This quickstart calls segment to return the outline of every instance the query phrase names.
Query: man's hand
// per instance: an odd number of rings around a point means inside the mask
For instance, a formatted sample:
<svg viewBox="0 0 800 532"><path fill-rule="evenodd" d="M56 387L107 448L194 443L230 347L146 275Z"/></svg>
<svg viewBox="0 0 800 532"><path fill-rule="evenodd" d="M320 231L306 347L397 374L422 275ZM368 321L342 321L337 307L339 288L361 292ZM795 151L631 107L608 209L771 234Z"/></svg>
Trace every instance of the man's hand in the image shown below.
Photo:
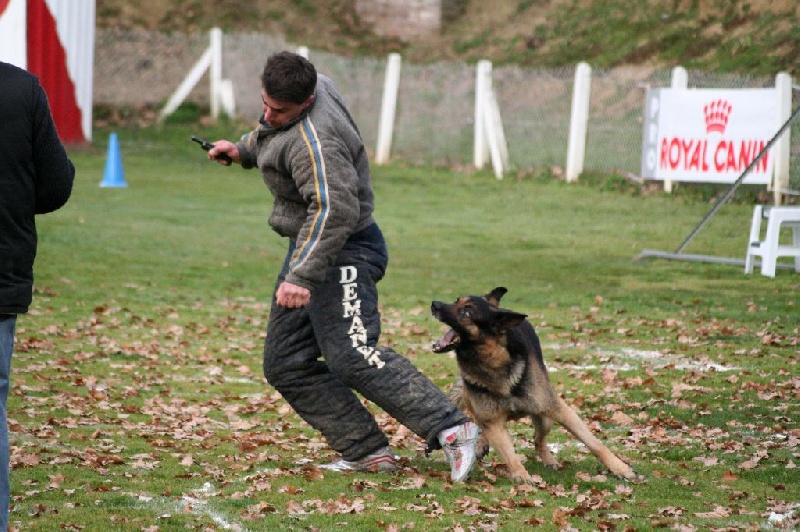
<svg viewBox="0 0 800 532"><path fill-rule="evenodd" d="M310 301L311 293L308 289L285 281L280 284L276 293L276 300L278 305L290 308L300 308L308 305Z"/></svg>
<svg viewBox="0 0 800 532"><path fill-rule="evenodd" d="M220 154L227 154L233 162L241 164L240 154L236 145L229 141L225 140L219 140L213 143L215 146L208 151L208 155L209 159L214 160L223 165L227 165L227 163L222 160L217 158Z"/></svg>

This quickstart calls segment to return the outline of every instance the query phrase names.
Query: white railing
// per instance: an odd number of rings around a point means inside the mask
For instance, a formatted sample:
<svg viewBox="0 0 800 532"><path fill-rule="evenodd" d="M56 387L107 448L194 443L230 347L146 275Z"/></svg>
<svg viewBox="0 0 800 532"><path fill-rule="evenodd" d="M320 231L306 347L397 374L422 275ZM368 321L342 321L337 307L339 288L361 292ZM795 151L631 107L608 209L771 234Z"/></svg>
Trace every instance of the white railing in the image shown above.
<svg viewBox="0 0 800 532"><path fill-rule="evenodd" d="M215 28L210 31L210 44L198 61L196 62L182 82L170 97L159 115L159 120L163 121L178 109L206 73L209 72L210 87L209 91L210 97L210 108L212 117L216 119L219 115L220 107L224 107L227 114L232 117L235 112L235 100L232 80L222 79L222 30Z"/></svg>
<svg viewBox="0 0 800 532"><path fill-rule="evenodd" d="M506 66L495 70L489 61L480 61L473 67L474 85L455 77L464 66L451 67L442 65L401 67L403 59L397 54L390 54L385 62L362 60L362 66L355 66L356 61L314 52L314 61L318 68L333 77L349 104L367 142L375 142L375 164L386 164L394 157L406 158L410 152L424 161L423 148L431 151L445 143L463 145L466 124L470 124L473 167L480 169L490 162L495 175L500 178L525 159L540 159L539 150L548 154L538 164L555 167L563 163L565 180L575 181L586 167L597 170L597 156L620 159L611 163L617 170L633 174L638 171L645 93L640 89L668 85L657 80L643 80L641 72L630 73L621 69L621 79L615 79L615 71L595 73L587 63L578 64L570 81ZM168 100L161 112L161 120L176 110L208 71L210 79L209 96L211 115L216 118L222 106L229 115L236 113L234 94L249 94L254 88L239 87L243 72L254 78L253 65L260 65L271 51L260 47L259 58L249 53L257 36L230 37L231 52L222 48L223 33L215 28L210 35L210 44ZM790 192L790 182L792 142L788 131L773 148L774 176L772 188L777 194ZM788 74L779 73L775 83L781 118L789 116L792 106L792 81ZM672 89L689 88L689 73L681 66L670 71ZM464 97L474 95L471 121L463 115ZM526 148L518 132L534 131ZM507 118L514 138L508 137L502 114ZM451 84L442 89L430 87L431 81ZM431 98L442 104L435 109L425 98ZM378 72L382 72L382 87L374 82ZM297 51L308 58L309 49L301 46ZM624 143L611 149L598 143ZM379 105L371 103L376 93L381 96ZM566 111L570 119L562 120L557 115ZM223 78L223 67L235 81ZM261 111L253 106L244 116ZM694 84L714 83L699 78ZM563 103L566 95L571 95L571 104ZM665 189L671 190L672 182L664 181ZM451 165L460 163L448 155ZM608 114L613 115L613 120L601 118Z"/></svg>

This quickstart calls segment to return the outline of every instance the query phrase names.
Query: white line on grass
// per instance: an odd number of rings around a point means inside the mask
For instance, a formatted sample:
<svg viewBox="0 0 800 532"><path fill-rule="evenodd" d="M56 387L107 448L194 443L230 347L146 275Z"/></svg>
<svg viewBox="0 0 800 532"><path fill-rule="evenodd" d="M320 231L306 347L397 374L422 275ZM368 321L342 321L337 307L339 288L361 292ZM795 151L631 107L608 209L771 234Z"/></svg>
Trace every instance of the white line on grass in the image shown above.
<svg viewBox="0 0 800 532"><path fill-rule="evenodd" d="M793 507L787 508L784 513L769 512L767 523L769 523L763 527L768 530L775 529L776 526L782 529L786 528L787 525L791 525L795 515L794 508L800 508L800 504L794 504Z"/></svg>
<svg viewBox="0 0 800 532"><path fill-rule="evenodd" d="M208 501L208 497L212 496L216 496L213 487L210 483L206 482L200 489L194 492L201 494L205 498L200 498L190 495L184 495L182 500L190 505L192 512L201 514L206 516L213 520L215 524L227 530L234 530L244 532L247 530L237 523L231 523L220 513L209 507Z"/></svg>
<svg viewBox="0 0 800 532"><path fill-rule="evenodd" d="M207 482L201 487L193 492L199 496L191 495L185 495L179 500L158 496L151 497L144 494L139 494L138 499L140 503L163 514L159 518L164 518L174 514L184 514L189 512L195 515L205 516L212 520L219 528L239 532L248 532L247 528L238 523L231 523L224 514L211 508L208 499L216 496L213 485Z"/></svg>
<svg viewBox="0 0 800 532"><path fill-rule="evenodd" d="M624 348L617 350L605 348L597 348L593 355L608 359L616 359L616 363L582 365L562 363L550 370L555 371L559 368L566 368L582 370L599 369L609 369L619 371L628 371L637 370L643 365L659 368L670 367L681 370L689 370L702 372L709 371L727 372L740 370L739 367L720 364L707 360L694 360L675 354L651 350L639 350L631 348ZM553 344L545 346L544 350L561 351L573 347L568 345Z"/></svg>

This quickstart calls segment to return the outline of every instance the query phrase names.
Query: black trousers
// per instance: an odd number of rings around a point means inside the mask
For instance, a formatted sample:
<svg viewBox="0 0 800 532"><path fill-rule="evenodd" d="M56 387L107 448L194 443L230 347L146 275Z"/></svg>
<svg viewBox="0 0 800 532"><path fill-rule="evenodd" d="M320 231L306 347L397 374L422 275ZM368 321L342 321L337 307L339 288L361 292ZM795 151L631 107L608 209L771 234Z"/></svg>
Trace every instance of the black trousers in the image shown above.
<svg viewBox="0 0 800 532"><path fill-rule="evenodd" d="M357 460L387 445L388 441L371 414L363 405L354 390L381 408L426 441L431 448L440 448L436 436L442 430L465 422L467 418L436 385L416 369L410 361L390 348L377 346L381 327L376 283L383 277L388 261L385 243L379 227L375 225L355 235L348 241L322 284L314 290L309 307L290 309L272 304L264 350L264 373L269 383L277 389L300 417L322 433L330 446L347 460ZM294 248L292 243L275 288L281 283L287 271L289 258Z"/></svg>

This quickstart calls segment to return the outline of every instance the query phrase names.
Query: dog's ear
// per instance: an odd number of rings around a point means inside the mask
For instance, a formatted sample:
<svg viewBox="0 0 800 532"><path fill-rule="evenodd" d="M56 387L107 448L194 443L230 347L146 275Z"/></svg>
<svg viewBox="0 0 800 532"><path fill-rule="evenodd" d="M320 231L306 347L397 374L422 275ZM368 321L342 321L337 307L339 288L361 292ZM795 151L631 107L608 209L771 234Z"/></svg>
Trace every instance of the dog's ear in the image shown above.
<svg viewBox="0 0 800 532"><path fill-rule="evenodd" d="M497 308L493 314L493 324L498 332L505 332L520 325L527 317L528 315L501 308Z"/></svg>
<svg viewBox="0 0 800 532"><path fill-rule="evenodd" d="M498 305L501 299L507 292L507 288L500 286L502 287L497 287L493 289L490 293L484 296L487 301L496 306Z"/></svg>

